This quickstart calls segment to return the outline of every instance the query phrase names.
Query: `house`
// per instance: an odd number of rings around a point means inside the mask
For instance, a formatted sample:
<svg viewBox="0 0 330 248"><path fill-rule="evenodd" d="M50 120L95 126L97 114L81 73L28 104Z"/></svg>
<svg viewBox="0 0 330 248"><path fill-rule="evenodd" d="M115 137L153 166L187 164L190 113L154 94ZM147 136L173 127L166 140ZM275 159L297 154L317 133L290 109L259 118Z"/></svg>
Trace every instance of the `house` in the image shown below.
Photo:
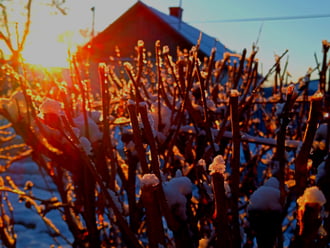
<svg viewBox="0 0 330 248"><path fill-rule="evenodd" d="M163 13L154 8L147 5L141 1L137 1L134 5L103 31L94 37L89 43L84 46L82 51L84 56L89 58L91 67L91 77L97 70L98 63L109 61L109 56L115 56L117 47L119 48L121 59L128 60L136 55L135 47L136 47L138 40L143 40L146 50L153 53L155 49L155 43L158 39L161 43L161 46L166 45L170 48L171 55L176 58L177 46L181 49L189 49L196 44L199 37L200 37L201 31L194 27L186 23L182 19L183 8L179 7L170 7L170 14ZM225 46L216 39L202 32L202 37L199 52L200 57L209 56L213 47L217 48L215 58L217 60L222 58L224 52L230 51Z"/></svg>

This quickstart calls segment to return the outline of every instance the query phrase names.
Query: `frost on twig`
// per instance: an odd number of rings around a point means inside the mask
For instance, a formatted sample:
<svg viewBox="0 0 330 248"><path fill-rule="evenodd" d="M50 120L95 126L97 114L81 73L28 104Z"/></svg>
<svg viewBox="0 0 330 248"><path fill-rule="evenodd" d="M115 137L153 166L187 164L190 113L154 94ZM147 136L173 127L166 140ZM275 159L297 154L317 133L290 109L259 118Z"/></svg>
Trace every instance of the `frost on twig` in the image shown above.
<svg viewBox="0 0 330 248"><path fill-rule="evenodd" d="M9 176L5 177L8 187L5 183L5 180L0 176L0 195L10 192L16 194L21 201L25 202L25 205L28 209L33 207L40 217L44 222L53 234L55 236L59 236L69 244L71 242L63 235L62 235L60 231L55 225L50 218L46 217L47 212L54 208L62 207L63 205L57 198L45 199L41 199L30 194L20 189ZM8 224L8 220L7 220L0 229L0 233L4 233L2 234L5 235L5 241L12 245L8 246L12 248L16 240L16 234L10 238L9 234L13 232L9 232L4 228L9 228ZM33 182L26 182L26 190L31 190L31 187L33 187ZM0 205L2 222L5 215L4 212L3 204ZM15 210L10 208L12 212ZM9 218L9 216L6 217Z"/></svg>

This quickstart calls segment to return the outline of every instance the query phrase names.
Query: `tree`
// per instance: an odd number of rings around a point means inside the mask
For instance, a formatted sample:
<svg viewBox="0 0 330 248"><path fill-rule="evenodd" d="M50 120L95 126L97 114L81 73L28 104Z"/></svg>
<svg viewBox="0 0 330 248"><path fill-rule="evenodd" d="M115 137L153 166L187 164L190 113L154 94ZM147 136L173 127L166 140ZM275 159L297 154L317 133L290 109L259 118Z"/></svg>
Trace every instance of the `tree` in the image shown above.
<svg viewBox="0 0 330 248"><path fill-rule="evenodd" d="M17 68L21 52L23 51L26 40L30 30L31 20L32 0L28 0L24 6L26 13L23 14L25 15L24 22L24 27L22 33L22 38L19 37L18 26L18 22L15 22L15 26L14 30L10 26L9 16L9 12L8 7L9 3L5 4L6 1L2 1L0 4L2 14L1 25L0 35L0 39L3 40L7 47L11 53L11 60L14 68ZM16 40L16 44L14 44L15 42Z"/></svg>
<svg viewBox="0 0 330 248"><path fill-rule="evenodd" d="M23 0L18 3L18 1L12 1L0 0L0 9L1 13L0 22L0 38L5 44L11 54L10 59L14 68L17 69L19 64L20 57L25 45L28 35L29 35L31 23L32 5L33 0ZM62 14L65 15L67 14L65 6L64 8L65 0L57 1L59 0L51 0L49 5L55 8ZM11 20L16 18L17 16L21 16L22 18L18 20ZM23 29L19 30L19 23L22 28Z"/></svg>

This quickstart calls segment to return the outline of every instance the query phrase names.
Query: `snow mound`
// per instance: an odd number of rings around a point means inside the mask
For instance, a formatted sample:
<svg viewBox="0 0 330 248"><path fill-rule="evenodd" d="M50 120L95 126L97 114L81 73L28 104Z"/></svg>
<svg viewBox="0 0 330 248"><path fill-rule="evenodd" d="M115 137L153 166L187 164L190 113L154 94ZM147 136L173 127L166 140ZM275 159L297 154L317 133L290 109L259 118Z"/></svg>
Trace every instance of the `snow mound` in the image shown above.
<svg viewBox="0 0 330 248"><path fill-rule="evenodd" d="M61 113L61 103L55 100L48 98L46 98L41 104L39 108L40 112L44 114L50 113L55 114L59 116Z"/></svg>
<svg viewBox="0 0 330 248"><path fill-rule="evenodd" d="M268 179L264 184L264 186L272 187L276 189L279 189L279 185L280 187L278 179L274 178L276 177L272 177Z"/></svg>
<svg viewBox="0 0 330 248"><path fill-rule="evenodd" d="M144 174L142 178L141 179L141 187L148 186L155 186L159 184L159 180L155 174Z"/></svg>
<svg viewBox="0 0 330 248"><path fill-rule="evenodd" d="M280 197L279 182L275 177L271 177L263 186L261 186L251 195L250 200L248 207L249 211L253 210L272 211L280 211L282 210L282 206L280 202Z"/></svg>
<svg viewBox="0 0 330 248"><path fill-rule="evenodd" d="M172 209L176 216L183 220L187 220L186 209L187 200L186 196L192 194L192 183L188 177L176 177L165 183L164 184L164 191L167 202L170 208Z"/></svg>

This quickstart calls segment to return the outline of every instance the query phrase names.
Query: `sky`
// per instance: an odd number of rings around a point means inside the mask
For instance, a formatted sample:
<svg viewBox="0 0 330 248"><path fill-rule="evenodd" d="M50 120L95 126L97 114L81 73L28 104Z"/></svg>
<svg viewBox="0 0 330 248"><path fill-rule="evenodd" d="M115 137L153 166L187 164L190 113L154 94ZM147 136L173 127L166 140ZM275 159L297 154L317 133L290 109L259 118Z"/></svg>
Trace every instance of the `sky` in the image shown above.
<svg viewBox="0 0 330 248"><path fill-rule="evenodd" d="M245 47L250 54L253 43L257 43L259 50L257 56L261 65L260 71L265 74L274 63L276 55L280 55L288 49L288 55L283 59L282 68L288 58L288 71L292 75L291 80L295 81L306 73L310 67L314 68L316 64L315 53L318 61L322 61L322 40L330 40L330 1L326 0L310 1L305 0L275 1L253 0L249 1L243 0L230 1L226 0L210 0L206 1L196 0L143 0L144 3L168 14L169 6L178 6L181 2L183 10L183 21L194 26L207 34L216 38L231 50L240 53ZM32 17L31 32L28 38L24 54L28 61L51 66L59 65L65 61L68 47L73 43L82 43L86 41L79 36L79 29L91 29L93 17L91 8L95 6L95 33L100 32L120 16L134 4L137 0L122 0L118 1L110 0L67 0L68 16L63 16L44 4L40 4L35 0L33 7ZM317 72L313 72L312 77L317 78Z"/></svg>

